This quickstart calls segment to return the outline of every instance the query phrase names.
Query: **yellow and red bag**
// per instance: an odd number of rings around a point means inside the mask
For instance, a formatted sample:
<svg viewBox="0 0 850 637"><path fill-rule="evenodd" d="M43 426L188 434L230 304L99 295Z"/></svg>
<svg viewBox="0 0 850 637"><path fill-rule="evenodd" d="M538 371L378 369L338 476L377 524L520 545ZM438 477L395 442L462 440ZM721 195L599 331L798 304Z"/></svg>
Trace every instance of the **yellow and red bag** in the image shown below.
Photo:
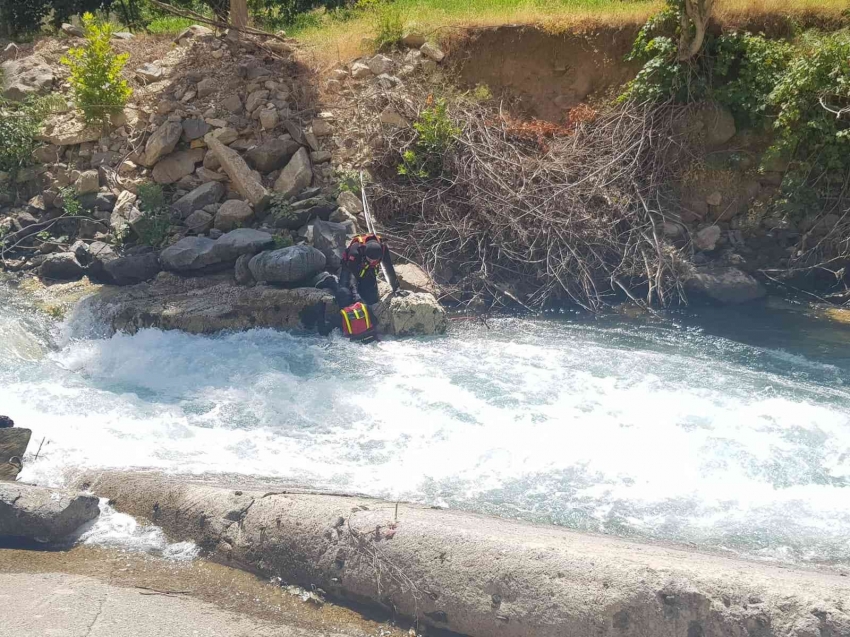
<svg viewBox="0 0 850 637"><path fill-rule="evenodd" d="M369 338L374 338L375 334L372 318L366 305L361 302L357 302L341 310L343 334L353 340L361 340Z"/></svg>

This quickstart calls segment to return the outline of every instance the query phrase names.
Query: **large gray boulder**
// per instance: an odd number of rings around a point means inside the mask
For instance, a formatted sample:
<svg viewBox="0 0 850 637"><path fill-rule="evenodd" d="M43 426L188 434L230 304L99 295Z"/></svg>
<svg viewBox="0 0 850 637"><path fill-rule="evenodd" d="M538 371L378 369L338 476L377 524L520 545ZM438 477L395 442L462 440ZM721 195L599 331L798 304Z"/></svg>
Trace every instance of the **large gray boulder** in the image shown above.
<svg viewBox="0 0 850 637"><path fill-rule="evenodd" d="M347 235L347 226L343 224L319 220L317 220L312 223L313 229L313 238L312 243L315 248L319 250L325 255L327 262L326 266L331 269L336 269L340 267L343 253L346 247Z"/></svg>
<svg viewBox="0 0 850 637"><path fill-rule="evenodd" d="M184 238L160 252L160 262L165 269L180 272L199 270L218 263L212 251L215 241L207 237L193 236Z"/></svg>
<svg viewBox="0 0 850 637"><path fill-rule="evenodd" d="M152 327L165 330L176 329L192 333L205 334L226 330L244 330L261 327L277 329L316 330L322 317L334 315L336 307L333 296L326 290L311 288L288 289L272 286L245 287L237 285L232 272L208 276L181 276L162 271L152 282L125 287L105 286L79 303L75 311L83 315L91 313L102 318L106 325L117 331L133 333L141 329Z"/></svg>
<svg viewBox="0 0 850 637"><path fill-rule="evenodd" d="M27 449L31 436L31 430L22 428L14 428L8 428L0 429L0 481L14 481L16 478L22 466L22 459Z"/></svg>
<svg viewBox="0 0 850 637"><path fill-rule="evenodd" d="M255 254L274 245L273 237L268 233L247 228L241 228L232 231L215 240L205 237L192 236L184 238L162 251L160 255L160 261L164 269L179 272L188 272L201 270L214 266L234 263L238 257L244 254Z"/></svg>
<svg viewBox="0 0 850 637"><path fill-rule="evenodd" d="M227 147L212 133L208 133L204 139L211 152L215 154L221 166L227 174L237 191L251 203L257 213L263 212L269 203L270 196L257 174L253 171L236 151Z"/></svg>
<svg viewBox="0 0 850 637"><path fill-rule="evenodd" d="M222 204L216 214L214 224L217 229L226 232L249 225L254 220L254 213L252 207L247 202L239 200L228 200Z"/></svg>
<svg viewBox="0 0 850 637"><path fill-rule="evenodd" d="M48 255L39 267L39 274L42 278L56 280L77 280L83 276L84 270L73 252L62 252Z"/></svg>
<svg viewBox="0 0 850 637"><path fill-rule="evenodd" d="M172 209L183 219L187 218L194 212L198 210L202 210L204 207L218 202L225 193L225 189L224 185L218 182L212 181L204 184L196 188L179 199L172 205Z"/></svg>
<svg viewBox="0 0 850 637"><path fill-rule="evenodd" d="M246 154L246 160L251 166L262 173L268 173L283 168L301 147L298 143L293 140L270 139L249 150Z"/></svg>
<svg viewBox="0 0 850 637"><path fill-rule="evenodd" d="M152 176L155 182L161 184L172 184L192 174L195 170L195 165L203 161L205 151L202 149L188 149L190 150L179 151L168 155L157 162L152 171Z"/></svg>
<svg viewBox="0 0 850 637"><path fill-rule="evenodd" d="M132 285L152 279L162 270L158 254L154 251L147 253L123 256L104 263L104 270L113 283L120 286Z"/></svg>
<svg viewBox="0 0 850 637"><path fill-rule="evenodd" d="M84 495L18 483L0 483L0 536L9 537L21 537L46 542L54 542L67 537L86 523L96 518L99 514L98 497Z"/></svg>
<svg viewBox="0 0 850 637"><path fill-rule="evenodd" d="M285 198L294 197L310 186L313 176L309 155L305 148L300 148L287 164L276 181L274 186L274 190Z"/></svg>
<svg viewBox="0 0 850 637"><path fill-rule="evenodd" d="M734 267L709 267L696 269L686 283L686 289L705 296L714 301L724 304L738 304L764 297L766 292L763 286L752 276Z"/></svg>
<svg viewBox="0 0 850 637"><path fill-rule="evenodd" d="M143 164L149 167L153 167L162 157L172 152L178 143L183 132L182 125L178 122L166 121L153 133L146 143L144 155L141 159Z"/></svg>
<svg viewBox="0 0 850 637"><path fill-rule="evenodd" d="M0 64L0 80L2 84L0 93L4 98L14 101L21 101L33 95L42 95L48 93L52 88L54 77L51 67L41 58L37 56L29 56L24 58L8 60Z"/></svg>
<svg viewBox="0 0 850 637"><path fill-rule="evenodd" d="M259 282L290 284L305 280L325 268L326 258L322 252L312 247L299 245L261 253L254 257L249 263L249 269L255 280Z"/></svg>
<svg viewBox="0 0 850 637"><path fill-rule="evenodd" d="M416 336L441 334L446 331L448 324L447 312L439 303L433 295L426 293L411 293L404 296L393 296L377 306L377 317L382 332L399 336Z"/></svg>

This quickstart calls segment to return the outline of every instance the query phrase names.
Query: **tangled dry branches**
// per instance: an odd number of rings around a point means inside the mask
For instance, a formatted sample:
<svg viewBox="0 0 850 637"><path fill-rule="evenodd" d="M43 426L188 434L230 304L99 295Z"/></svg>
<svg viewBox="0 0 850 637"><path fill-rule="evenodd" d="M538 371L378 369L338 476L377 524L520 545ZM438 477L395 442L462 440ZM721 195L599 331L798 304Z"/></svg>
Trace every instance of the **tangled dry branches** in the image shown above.
<svg viewBox="0 0 850 637"><path fill-rule="evenodd" d="M463 128L443 158L444 174L438 179L401 179L395 174L400 156L415 140L411 130L385 134L375 201L378 216L390 231L406 238L409 256L445 282L455 298L521 305L537 310L570 301L595 312L623 294L640 303L666 305L680 296L681 256L664 238L665 210L671 210L669 186L692 159L689 148L676 122L682 122L684 106L619 106L592 119L580 118L569 135L557 130L545 142L512 125L510 119L471 99L452 100L449 116ZM393 105L411 118L409 98Z"/></svg>

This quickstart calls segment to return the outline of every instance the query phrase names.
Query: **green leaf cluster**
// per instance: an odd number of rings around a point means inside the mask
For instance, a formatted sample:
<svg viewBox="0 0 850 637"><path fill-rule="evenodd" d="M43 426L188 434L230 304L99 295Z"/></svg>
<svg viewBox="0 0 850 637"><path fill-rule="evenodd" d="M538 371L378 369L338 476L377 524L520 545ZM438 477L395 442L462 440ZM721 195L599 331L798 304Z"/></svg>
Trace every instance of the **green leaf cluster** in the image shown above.
<svg viewBox="0 0 850 637"><path fill-rule="evenodd" d="M56 95L46 97L30 98L22 102L13 102L0 99L0 171L9 173L13 176L19 170L34 163L33 152L37 145L35 138L43 124L45 119L57 102Z"/></svg>
<svg viewBox="0 0 850 637"><path fill-rule="evenodd" d="M398 173L405 176L425 179L438 177L442 175L444 167L444 157L456 142L457 138L462 131L453 121L449 115L446 99L441 98L436 100L431 100L431 104L423 110L418 119L413 125L416 132L416 138L411 146L402 155L402 162L398 167Z"/></svg>
<svg viewBox="0 0 850 637"><path fill-rule="evenodd" d="M112 50L111 41L114 30L113 24L99 20L90 13L85 13L82 19L86 42L83 47L70 49L60 61L70 69L70 79L75 103L85 116L87 121L103 121L110 115L121 112L133 91L121 73L129 57L128 54L117 54Z"/></svg>

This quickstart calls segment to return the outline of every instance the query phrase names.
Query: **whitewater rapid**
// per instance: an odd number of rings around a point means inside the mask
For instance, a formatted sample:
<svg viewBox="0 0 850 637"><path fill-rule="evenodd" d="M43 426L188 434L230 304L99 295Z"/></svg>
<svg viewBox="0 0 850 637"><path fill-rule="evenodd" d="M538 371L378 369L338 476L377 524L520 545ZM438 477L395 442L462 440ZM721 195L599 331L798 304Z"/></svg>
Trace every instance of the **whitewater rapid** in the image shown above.
<svg viewBox="0 0 850 637"><path fill-rule="evenodd" d="M386 341L368 348L341 340L260 330L210 337L152 330L103 338L82 337L78 326L54 327L7 306L0 314L0 410L32 430L35 443L47 438L38 462L28 462L21 478L44 484L60 484L68 467L152 468L187 474L224 473L274 477L302 485L440 505L629 536L673 539L759 558L798 562L850 565L850 396L846 384L850 365L738 342L677 321L646 323L503 319L484 325L459 321L445 337Z"/></svg>

